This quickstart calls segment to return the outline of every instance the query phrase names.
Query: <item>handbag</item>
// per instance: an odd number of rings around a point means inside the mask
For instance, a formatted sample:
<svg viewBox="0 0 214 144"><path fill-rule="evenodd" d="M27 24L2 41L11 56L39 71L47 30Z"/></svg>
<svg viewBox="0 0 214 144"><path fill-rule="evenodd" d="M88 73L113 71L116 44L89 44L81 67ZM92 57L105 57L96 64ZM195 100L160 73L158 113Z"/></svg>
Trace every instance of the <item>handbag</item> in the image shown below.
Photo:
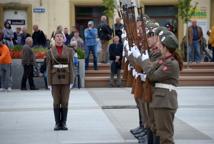
<svg viewBox="0 0 214 144"><path fill-rule="evenodd" d="M40 72L37 66L33 66L33 76L35 77L39 77L40 76Z"/></svg>

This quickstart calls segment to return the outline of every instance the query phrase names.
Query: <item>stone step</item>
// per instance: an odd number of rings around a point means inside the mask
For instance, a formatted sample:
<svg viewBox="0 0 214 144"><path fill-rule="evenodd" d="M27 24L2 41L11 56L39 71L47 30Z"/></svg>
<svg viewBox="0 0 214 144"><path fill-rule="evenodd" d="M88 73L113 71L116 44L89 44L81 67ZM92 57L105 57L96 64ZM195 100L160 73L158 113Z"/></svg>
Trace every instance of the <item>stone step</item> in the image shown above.
<svg viewBox="0 0 214 144"><path fill-rule="evenodd" d="M194 63L189 64L189 65L185 62L184 63L184 69L188 68L188 67L189 66L189 68L195 69L214 69L214 62L202 62L198 64Z"/></svg>
<svg viewBox="0 0 214 144"><path fill-rule="evenodd" d="M181 76L214 76L214 69L192 69L188 68L190 69L183 69L181 72ZM100 69L102 70L87 70L86 73L86 77L102 77L109 76L110 74L110 70L104 70ZM120 72L123 73L123 70Z"/></svg>
<svg viewBox="0 0 214 144"><path fill-rule="evenodd" d="M214 76L180 76L179 82L179 86L214 86ZM85 77L85 86L88 87L109 87L109 82L110 78L106 76L104 77Z"/></svg>
<svg viewBox="0 0 214 144"><path fill-rule="evenodd" d="M185 61L184 63L184 69L190 68L191 69L214 69L214 62L202 62L198 64L194 63L189 64L189 66ZM98 69L101 70L109 70L110 68L110 63L105 63L107 64L102 63L98 63ZM92 70L93 68L93 63L89 63L89 70Z"/></svg>
<svg viewBox="0 0 214 144"><path fill-rule="evenodd" d="M110 64L106 63L107 64L102 63L98 63L98 70L109 70L110 68ZM89 70L93 70L93 63L89 63L88 71Z"/></svg>
<svg viewBox="0 0 214 144"><path fill-rule="evenodd" d="M214 69L193 69L189 68L191 69L184 69L181 71L180 76L214 76Z"/></svg>

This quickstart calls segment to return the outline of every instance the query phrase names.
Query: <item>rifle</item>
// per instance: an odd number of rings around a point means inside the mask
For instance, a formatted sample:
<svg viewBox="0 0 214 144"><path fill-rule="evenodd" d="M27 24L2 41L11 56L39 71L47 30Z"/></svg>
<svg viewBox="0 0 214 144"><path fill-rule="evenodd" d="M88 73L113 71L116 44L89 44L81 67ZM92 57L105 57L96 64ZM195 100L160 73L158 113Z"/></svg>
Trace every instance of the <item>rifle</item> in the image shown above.
<svg viewBox="0 0 214 144"><path fill-rule="evenodd" d="M144 53L147 49L148 51L148 45L146 33L145 18L144 20L145 16L144 18L142 11L142 7L140 7L139 9L138 7L138 12L140 15L142 21L141 26L141 30L139 34L142 39L139 42L139 47L142 53ZM143 98L145 102L151 102L152 100L152 88L151 84L147 78L145 82L144 82L142 87L143 91ZM143 69L142 70L143 72Z"/></svg>

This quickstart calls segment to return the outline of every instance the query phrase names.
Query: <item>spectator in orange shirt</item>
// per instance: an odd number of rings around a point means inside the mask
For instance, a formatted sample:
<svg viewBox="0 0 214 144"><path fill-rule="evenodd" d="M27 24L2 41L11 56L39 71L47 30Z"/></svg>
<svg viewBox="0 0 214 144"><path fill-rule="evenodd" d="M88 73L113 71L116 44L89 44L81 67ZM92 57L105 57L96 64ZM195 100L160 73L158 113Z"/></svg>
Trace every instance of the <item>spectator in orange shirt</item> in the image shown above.
<svg viewBox="0 0 214 144"><path fill-rule="evenodd" d="M12 84L11 73L11 68L12 60L10 54L9 49L4 43L3 45L3 41L1 38L0 43L0 71L1 83L1 87L0 91L6 91L4 90L11 91Z"/></svg>

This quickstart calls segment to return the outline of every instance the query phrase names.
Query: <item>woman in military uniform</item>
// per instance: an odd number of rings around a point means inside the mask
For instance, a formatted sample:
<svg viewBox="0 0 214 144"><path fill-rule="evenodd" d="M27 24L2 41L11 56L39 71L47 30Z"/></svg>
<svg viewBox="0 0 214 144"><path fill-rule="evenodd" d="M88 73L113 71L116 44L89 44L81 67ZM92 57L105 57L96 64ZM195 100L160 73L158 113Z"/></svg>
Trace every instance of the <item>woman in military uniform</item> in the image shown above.
<svg viewBox="0 0 214 144"><path fill-rule="evenodd" d="M143 61L142 66L147 75L147 78L153 83L154 87L152 91L152 101L150 106L153 110L154 114L154 118L156 130L156 134L155 138L153 142L155 144L174 144L174 140L173 138L174 132L174 128L173 124L175 113L178 107L176 87L178 84L180 70L182 70L183 64L182 60L175 50L178 48L178 41L176 37L172 32L166 31L162 31L162 35L160 37L160 42L157 46L160 48L162 55L162 59L152 62L149 59L148 53L142 55L142 59Z"/></svg>
<svg viewBox="0 0 214 144"><path fill-rule="evenodd" d="M54 37L55 41L55 46L51 47L47 54L48 78L48 84L51 90L51 91L53 98L53 103L55 120L56 124L54 128L54 130L66 130L68 129L66 125L67 116L68 108L68 103L69 99L70 89L72 87L73 81L73 55L71 49L67 48L64 44L63 46L64 40L64 36L62 32L56 32Z"/></svg>

